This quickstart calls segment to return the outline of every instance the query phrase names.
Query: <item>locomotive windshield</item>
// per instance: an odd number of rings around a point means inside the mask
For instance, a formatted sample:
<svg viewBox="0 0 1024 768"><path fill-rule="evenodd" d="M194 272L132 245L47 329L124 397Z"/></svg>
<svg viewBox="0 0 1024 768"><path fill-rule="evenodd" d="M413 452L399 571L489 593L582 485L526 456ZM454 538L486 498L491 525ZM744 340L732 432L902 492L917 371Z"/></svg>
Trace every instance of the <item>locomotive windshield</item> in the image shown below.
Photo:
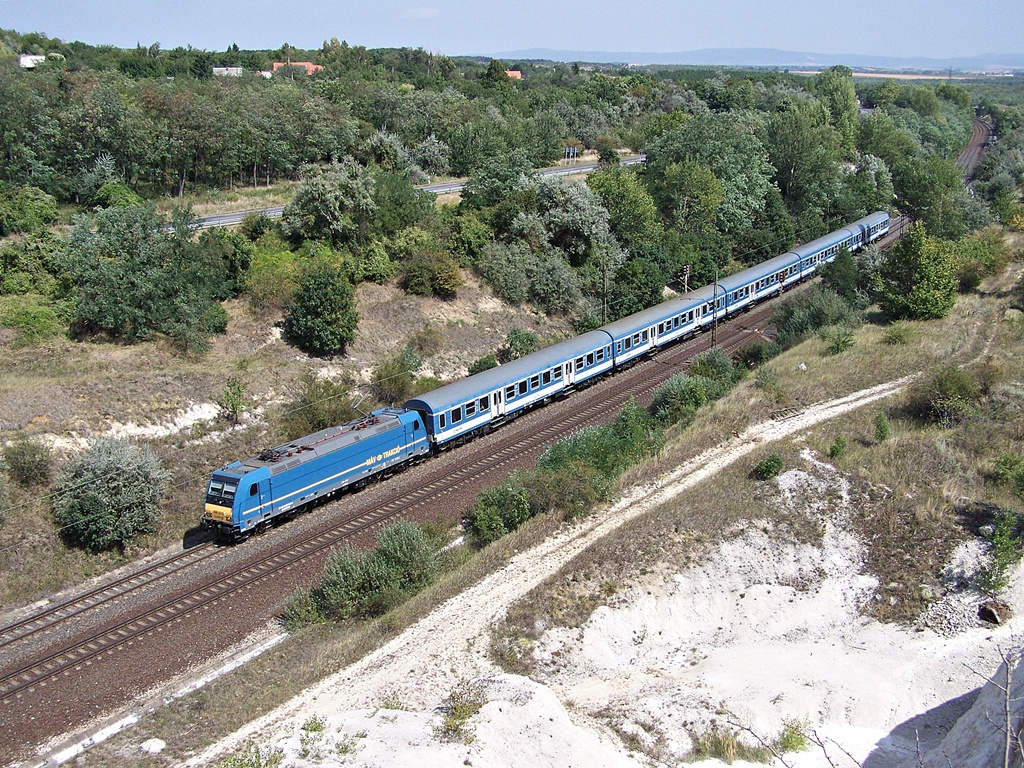
<svg viewBox="0 0 1024 768"><path fill-rule="evenodd" d="M232 482L216 479L211 479L208 489L206 501L208 503L229 507L232 507L237 487L237 482Z"/></svg>

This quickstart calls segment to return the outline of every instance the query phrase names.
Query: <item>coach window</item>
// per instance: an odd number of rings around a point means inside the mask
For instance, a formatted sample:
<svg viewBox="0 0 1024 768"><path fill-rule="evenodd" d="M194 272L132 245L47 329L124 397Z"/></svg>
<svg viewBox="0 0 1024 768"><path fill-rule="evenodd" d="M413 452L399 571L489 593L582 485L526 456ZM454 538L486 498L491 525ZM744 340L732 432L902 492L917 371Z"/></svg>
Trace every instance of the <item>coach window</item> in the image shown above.
<svg viewBox="0 0 1024 768"><path fill-rule="evenodd" d="M490 405L490 395L485 396L479 400L479 408L481 411L485 411L489 409Z"/></svg>
<svg viewBox="0 0 1024 768"><path fill-rule="evenodd" d="M446 426L446 415L442 413L443 414L439 414L438 420L439 424L439 429L444 429Z"/></svg>
<svg viewBox="0 0 1024 768"><path fill-rule="evenodd" d="M249 493L250 496L256 496L259 491L258 487L258 483L254 483L250 486Z"/></svg>
<svg viewBox="0 0 1024 768"><path fill-rule="evenodd" d="M621 341L617 342L616 343L616 353L617 353L621 354L622 352L623 346Z"/></svg>
<svg viewBox="0 0 1024 768"><path fill-rule="evenodd" d="M508 386L505 391L506 397L506 401L513 399L515 396L515 385L511 386Z"/></svg>
<svg viewBox="0 0 1024 768"><path fill-rule="evenodd" d="M418 419L413 421L413 427L414 431L418 431L421 427Z"/></svg>
<svg viewBox="0 0 1024 768"><path fill-rule="evenodd" d="M461 407L450 410L451 423L454 425L462 420L462 414Z"/></svg>
<svg viewBox="0 0 1024 768"><path fill-rule="evenodd" d="M594 363L595 358L594 357L594 353L588 353L586 357L586 364L588 367L593 365Z"/></svg>
<svg viewBox="0 0 1024 768"><path fill-rule="evenodd" d="M582 370L584 366L584 359L582 356L575 359L575 369L578 371Z"/></svg>
<svg viewBox="0 0 1024 768"><path fill-rule="evenodd" d="M470 402L465 405L465 409L466 417L468 418L476 414L476 402Z"/></svg>
<svg viewBox="0 0 1024 768"><path fill-rule="evenodd" d="M542 375L543 385L547 385L551 383L552 376L551 371L544 371Z"/></svg>
<svg viewBox="0 0 1024 768"><path fill-rule="evenodd" d="M540 384L540 380L539 376L534 376L529 379L530 389L533 390L537 390Z"/></svg>
<svg viewBox="0 0 1024 768"><path fill-rule="evenodd" d="M561 365L551 370L552 377L556 382L562 378L562 372Z"/></svg>
<svg viewBox="0 0 1024 768"><path fill-rule="evenodd" d="M605 356L605 351L603 347L602 349L598 350L596 354L596 361L599 362L603 361Z"/></svg>
<svg viewBox="0 0 1024 768"><path fill-rule="evenodd" d="M624 341L624 348L627 350L631 348L632 344L632 339L628 336Z"/></svg>
<svg viewBox="0 0 1024 768"><path fill-rule="evenodd" d="M527 394L528 389L527 388L527 381L524 380L518 383L518 394L523 395Z"/></svg>

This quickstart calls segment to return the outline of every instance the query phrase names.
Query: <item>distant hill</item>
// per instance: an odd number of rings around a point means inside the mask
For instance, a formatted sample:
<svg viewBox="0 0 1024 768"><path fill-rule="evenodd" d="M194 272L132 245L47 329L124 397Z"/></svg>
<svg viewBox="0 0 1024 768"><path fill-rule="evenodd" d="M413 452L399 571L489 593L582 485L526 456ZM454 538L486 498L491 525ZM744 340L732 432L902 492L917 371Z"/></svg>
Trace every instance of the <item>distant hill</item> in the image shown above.
<svg viewBox="0 0 1024 768"><path fill-rule="evenodd" d="M787 51L764 48L746 48L742 49L703 49L694 51L670 53L613 52L593 51L564 51L549 49L532 49L494 53L493 57L505 60L544 60L564 62L639 64L797 68L816 69L841 64L854 68L901 70L970 71L989 71L1024 70L1024 54L986 54L970 57L937 58L881 56L854 54L827 54Z"/></svg>

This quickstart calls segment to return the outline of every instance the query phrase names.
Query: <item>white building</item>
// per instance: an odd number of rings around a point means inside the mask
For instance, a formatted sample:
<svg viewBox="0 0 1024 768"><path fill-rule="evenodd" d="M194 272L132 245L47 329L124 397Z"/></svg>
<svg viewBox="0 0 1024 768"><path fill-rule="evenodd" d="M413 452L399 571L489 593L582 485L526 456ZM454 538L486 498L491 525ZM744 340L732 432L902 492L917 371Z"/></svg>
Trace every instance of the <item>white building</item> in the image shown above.
<svg viewBox="0 0 1024 768"><path fill-rule="evenodd" d="M46 55L32 55L22 54L19 58L19 67L27 69L32 69L46 60Z"/></svg>

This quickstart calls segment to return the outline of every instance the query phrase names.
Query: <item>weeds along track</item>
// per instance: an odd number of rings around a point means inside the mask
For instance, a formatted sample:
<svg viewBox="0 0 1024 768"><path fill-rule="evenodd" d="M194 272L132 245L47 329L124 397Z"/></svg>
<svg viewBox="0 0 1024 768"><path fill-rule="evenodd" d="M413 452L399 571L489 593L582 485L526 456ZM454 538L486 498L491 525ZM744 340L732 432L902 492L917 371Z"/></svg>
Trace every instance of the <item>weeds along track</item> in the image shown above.
<svg viewBox="0 0 1024 768"><path fill-rule="evenodd" d="M196 611L225 601L256 583L325 553L361 532L371 529L457 488L477 490L485 485L487 476L534 453L571 430L605 420L632 396L642 401L671 376L684 370L691 356L711 347L711 332L704 332L566 398L571 406L567 415L542 408L523 416L496 433L454 451L459 459L415 482L398 485L376 503L357 505L352 515L294 544L276 548L218 573L188 579L188 572L220 551L210 541L0 629L0 647L8 650L19 642L44 642L61 624L66 642L31 655L21 654L22 662L0 667L0 702L27 696L47 680L98 663L111 649L138 641ZM93 622L94 630L86 629L86 615L136 592L137 596L174 577L192 585L155 604L142 598L117 621ZM719 345L729 352L754 338L763 338L771 303L766 302L745 314L722 323L718 330ZM173 632L163 632L160 642L172 642ZM6 659L16 655L5 651Z"/></svg>

